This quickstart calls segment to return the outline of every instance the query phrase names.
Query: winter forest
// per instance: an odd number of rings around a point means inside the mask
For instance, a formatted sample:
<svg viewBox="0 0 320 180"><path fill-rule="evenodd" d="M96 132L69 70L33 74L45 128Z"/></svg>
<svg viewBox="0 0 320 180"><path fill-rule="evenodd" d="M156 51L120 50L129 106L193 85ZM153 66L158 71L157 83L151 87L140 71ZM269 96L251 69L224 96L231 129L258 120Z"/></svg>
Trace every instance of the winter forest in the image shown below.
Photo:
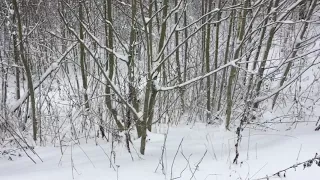
<svg viewBox="0 0 320 180"><path fill-rule="evenodd" d="M320 1L316 0L0 0L0 176L0 180L67 180L71 179L82 180L176 180L260 180L264 179L315 180L320 177L320 81Z"/></svg>

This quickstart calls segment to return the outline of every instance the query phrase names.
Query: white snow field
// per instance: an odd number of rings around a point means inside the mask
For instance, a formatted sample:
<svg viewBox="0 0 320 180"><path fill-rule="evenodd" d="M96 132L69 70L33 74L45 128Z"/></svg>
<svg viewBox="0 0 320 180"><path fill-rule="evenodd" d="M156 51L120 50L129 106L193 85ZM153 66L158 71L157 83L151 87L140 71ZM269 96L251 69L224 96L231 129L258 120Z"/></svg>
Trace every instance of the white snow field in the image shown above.
<svg viewBox="0 0 320 180"><path fill-rule="evenodd" d="M299 123L295 129L289 130L283 130L262 131L245 129L240 147L239 164L232 164L235 153L234 146L236 138L234 132L227 132L222 128L199 124L171 127L168 134L164 151L162 151L165 138L163 133L152 133L148 135L149 140L147 144L146 155L142 156L137 154L131 146L133 161L123 142L115 145L115 163L112 156L112 164L114 168L110 168L110 151L111 143L100 139L98 144L81 142L80 145L74 144L64 147L64 152L62 156L59 147L36 147L35 150L42 159L43 163L35 155L28 151L30 155L38 164L34 164L24 153L22 157L10 161L2 157L0 161L0 180L67 180L71 179L82 180L162 180L168 179L197 180L217 180L230 179L234 180L273 179L304 180L320 180L320 167L315 163L305 169L303 164L278 175L266 178L279 171L301 162L314 158L320 151L320 131L314 131L314 124ZM165 127L157 127L156 132L167 132ZM132 142L138 152L139 139Z"/></svg>

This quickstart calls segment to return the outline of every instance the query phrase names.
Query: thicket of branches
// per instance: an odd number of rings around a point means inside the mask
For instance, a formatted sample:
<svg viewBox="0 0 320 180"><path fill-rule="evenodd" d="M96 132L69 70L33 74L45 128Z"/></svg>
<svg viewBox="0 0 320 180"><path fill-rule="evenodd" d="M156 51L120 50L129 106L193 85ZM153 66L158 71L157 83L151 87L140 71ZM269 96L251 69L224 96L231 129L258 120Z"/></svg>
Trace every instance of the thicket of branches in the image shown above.
<svg viewBox="0 0 320 180"><path fill-rule="evenodd" d="M248 123L263 126L268 123L287 118L292 123L303 120L307 116L313 116L313 108L320 100L313 97L319 93L319 72L318 68L320 47L318 26L320 21L319 2L315 0L206 0L199 1L185 0L63 0L54 1L28 0L2 0L0 4L0 46L1 92L0 143L4 145L15 140L20 143L25 138L40 145L51 143L60 146L83 139L104 138L111 141L123 137L130 152L132 136L141 138L140 154L145 154L147 134L158 123L178 124L183 122L192 123L198 121L210 124L224 124L227 130L235 130L239 137L236 147L241 140L241 132ZM264 111L278 108L288 108L292 114L273 121L263 121L261 117ZM312 82L306 87L303 86L307 71Z"/></svg>

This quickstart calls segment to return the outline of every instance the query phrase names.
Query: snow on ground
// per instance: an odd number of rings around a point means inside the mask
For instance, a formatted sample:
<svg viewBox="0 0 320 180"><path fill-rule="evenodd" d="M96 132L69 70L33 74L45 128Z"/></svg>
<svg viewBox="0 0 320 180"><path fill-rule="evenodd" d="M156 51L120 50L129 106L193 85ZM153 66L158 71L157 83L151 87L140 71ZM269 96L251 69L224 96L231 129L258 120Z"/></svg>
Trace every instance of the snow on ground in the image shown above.
<svg viewBox="0 0 320 180"><path fill-rule="evenodd" d="M139 158L133 148L131 148L134 161L131 160L131 156L127 151L124 144L116 144L116 156L114 168L110 168L110 162L108 158L110 155L110 143L100 140L98 146L92 143L64 147L65 153L61 157L60 148L54 147L36 147L35 150L45 162L41 163L33 154L32 156L37 162L37 164L32 163L25 155L21 158L10 161L4 158L0 159L0 180L67 180L71 179L82 180L153 180L176 179L217 180L230 179L234 180L239 179L255 179L264 177L286 168L294 164L314 157L316 152L320 153L320 147L319 143L320 133L314 131L314 124L305 125L300 123L296 129L288 131L270 131L266 132L262 131L246 129L243 133L239 161L238 165L231 164L234 157L235 132L226 132L221 128L202 125L204 124L196 124L193 126L188 126L170 127L169 133L166 142L166 147L163 156L163 168L160 164L156 172L162 152L165 136L161 133L149 133L148 138L150 139L147 144L146 155ZM314 165L310 168L297 167L296 171L290 169L286 174L286 179L291 180L299 180L303 179L314 180L318 180L320 175L320 170L318 166ZM137 152L139 148L139 140L135 140L134 143ZM155 130L161 132L166 132L165 127L159 128ZM72 174L72 162L75 168ZM178 151L179 143L182 142ZM108 157L104 152L108 153Z"/></svg>

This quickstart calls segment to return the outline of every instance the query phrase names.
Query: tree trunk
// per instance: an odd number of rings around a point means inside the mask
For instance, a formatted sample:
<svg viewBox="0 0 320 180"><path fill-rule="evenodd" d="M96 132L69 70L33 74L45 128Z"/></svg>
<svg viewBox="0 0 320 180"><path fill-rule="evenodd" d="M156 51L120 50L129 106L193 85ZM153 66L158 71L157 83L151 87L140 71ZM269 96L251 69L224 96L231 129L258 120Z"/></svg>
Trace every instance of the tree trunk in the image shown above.
<svg viewBox="0 0 320 180"><path fill-rule="evenodd" d="M224 64L227 64L228 60L230 56L229 54L230 46L231 37L233 28L234 20L234 18L235 10L232 10L230 16L230 20L228 30L228 35L227 39L225 52L224 57ZM224 68L222 73L222 77L220 85L220 90L218 102L217 109L217 111L220 111L221 107L221 103L224 87L226 83L225 82L227 72L227 68Z"/></svg>
<svg viewBox="0 0 320 180"><path fill-rule="evenodd" d="M87 92L88 87L87 84L87 75L85 66L86 66L84 46L83 41L84 43L84 35L83 26L81 22L83 22L84 18L83 16L83 12L82 8L83 4L82 3L84 2L79 2L79 20L81 21L80 24L80 40L81 38L80 47L80 65L82 78L83 92L85 108L85 111L88 111L89 109L89 104Z"/></svg>
<svg viewBox="0 0 320 180"><path fill-rule="evenodd" d="M233 85L236 86L236 84L233 84L233 80L235 79L236 75L237 72L236 67L232 66L231 69L231 71L229 77L227 89L227 102L226 119L226 123L225 125L227 130L229 130L230 120L231 120L232 108L233 101L232 88ZM244 37L245 29L245 25L246 23L245 18L243 18L238 36L239 42L240 43L237 47L234 57L234 59L238 59L240 57L241 47L243 43L242 42L242 41ZM246 13L246 7L243 9L244 13L245 15ZM248 0L245 0L245 7L246 5ZM233 4L235 4L235 1L233 1Z"/></svg>
<svg viewBox="0 0 320 180"><path fill-rule="evenodd" d="M32 76L29 66L29 62L28 61L24 55L23 37L22 30L22 23L20 17L19 8L17 2L17 0L12 0L12 1L17 19L18 21L18 27L20 51L20 55L23 65L25 69L28 83L28 87L30 95L31 105L31 113L33 125L33 140L36 141L37 139L37 126L36 113L35 96L33 87Z"/></svg>
<svg viewBox="0 0 320 180"><path fill-rule="evenodd" d="M252 68L252 72L253 71L255 70L258 63L258 59L259 59L262 46L263 41L265 37L267 26L269 19L270 18L266 18L263 23L263 27L260 35L259 42L257 47L257 51L256 51ZM247 93L245 99L247 100L250 95L251 88L253 87L253 79L254 75L252 74L251 73L248 82ZM273 2L273 0L270 0L269 4L267 8L267 14L269 14L271 10Z"/></svg>
<svg viewBox="0 0 320 180"><path fill-rule="evenodd" d="M263 82L263 80L262 80L265 68L265 67L267 60L271 47L272 42L276 31L276 25L275 25L270 29L269 34L269 36L267 41L266 48L264 52L263 58L258 71L258 77L259 79L256 88L256 96L259 96L261 87ZM279 0L275 0L273 7L274 8L278 7L279 5ZM277 14L275 11L273 14L272 21L275 21L277 16ZM254 108L258 108L259 104L260 103L255 103L254 106Z"/></svg>
<svg viewBox="0 0 320 180"><path fill-rule="evenodd" d="M205 67L206 73L209 73L210 71L210 51L211 33L211 26L210 24L211 14L209 14L208 17L206 33L205 44ZM211 118L211 84L210 77L209 75L206 79L206 85L207 103L207 113L206 111L207 117L206 116L207 123ZM212 0L209 0L208 11L209 12L211 11L212 7Z"/></svg>
<svg viewBox="0 0 320 180"><path fill-rule="evenodd" d="M180 61L179 48L178 48L175 53L176 67L177 65L178 81L180 85L183 82L182 79L181 66ZM183 89L179 89L181 104L182 112L184 112L185 103L184 102L184 91ZM175 31L175 46L177 47L179 44L179 31ZM176 12L174 16L175 24L179 23L178 22L178 12ZM175 6L179 5L178 4L178 0L175 0Z"/></svg>
<svg viewBox="0 0 320 180"><path fill-rule="evenodd" d="M218 67L218 63L219 47L220 23L219 21L221 20L221 11L219 11L218 13L217 11L217 16L216 20L218 21L215 25L216 29L215 40L215 45L214 62L214 68L217 69ZM216 101L216 94L217 78L217 74L219 73L215 73L214 76L214 81L213 79L214 86L213 84L212 102L214 102L213 107L215 107L217 102ZM218 0L217 4L217 8L220 9L221 7L221 0ZM221 83L222 85L222 82Z"/></svg>
<svg viewBox="0 0 320 180"><path fill-rule="evenodd" d="M111 49L113 49L113 33L112 22L113 24L112 11L113 11L112 4L110 0L105 0L105 17L111 24L108 26L109 25L105 24L105 33L109 35L107 36L106 37L106 46ZM116 123L119 130L123 132L124 128L117 116L117 111L113 108L112 104L111 95L111 89L109 85L107 84L105 88L106 98L106 104L114 119ZM107 52L108 57L107 68L106 66L106 71L109 72L108 76L111 81L113 81L114 69L114 55L111 53Z"/></svg>

